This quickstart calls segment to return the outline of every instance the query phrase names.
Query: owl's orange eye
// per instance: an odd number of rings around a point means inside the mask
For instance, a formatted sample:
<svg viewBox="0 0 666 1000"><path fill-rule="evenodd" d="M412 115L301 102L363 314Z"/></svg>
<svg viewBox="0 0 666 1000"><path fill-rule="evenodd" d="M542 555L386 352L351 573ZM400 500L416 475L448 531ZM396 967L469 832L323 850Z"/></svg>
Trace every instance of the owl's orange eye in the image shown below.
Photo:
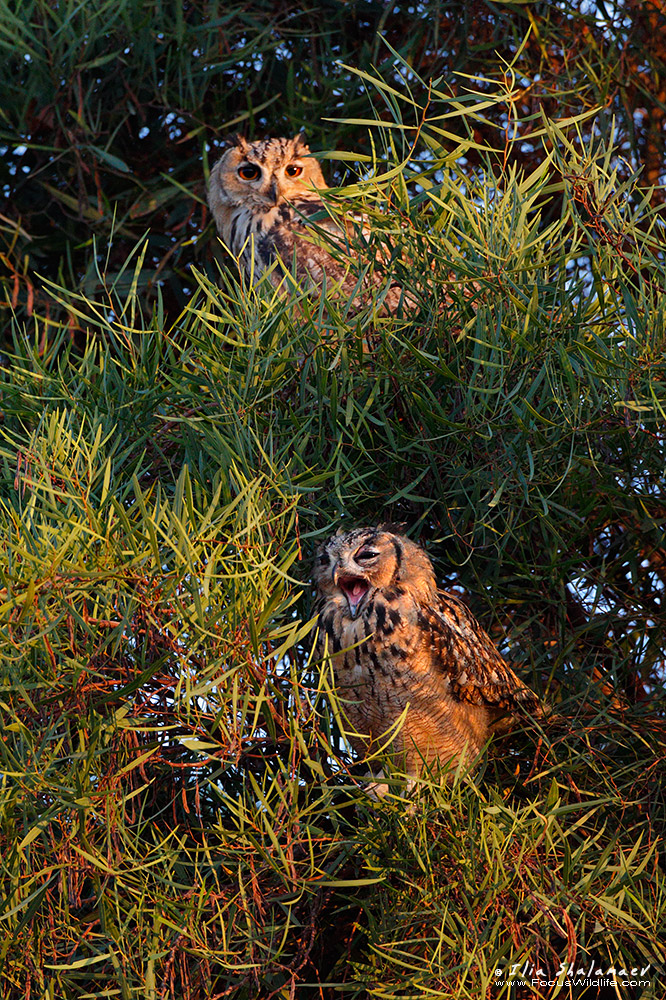
<svg viewBox="0 0 666 1000"><path fill-rule="evenodd" d="M303 167L299 165L293 164L289 164L285 169L285 173L291 178L295 178L300 176L303 171Z"/></svg>
<svg viewBox="0 0 666 1000"><path fill-rule="evenodd" d="M250 181L255 180L261 175L261 170L256 164L244 163L238 169L238 174L242 179Z"/></svg>
<svg viewBox="0 0 666 1000"><path fill-rule="evenodd" d="M371 549L367 548L363 548L358 552L354 558L356 562L370 560L375 558L378 554L376 550Z"/></svg>

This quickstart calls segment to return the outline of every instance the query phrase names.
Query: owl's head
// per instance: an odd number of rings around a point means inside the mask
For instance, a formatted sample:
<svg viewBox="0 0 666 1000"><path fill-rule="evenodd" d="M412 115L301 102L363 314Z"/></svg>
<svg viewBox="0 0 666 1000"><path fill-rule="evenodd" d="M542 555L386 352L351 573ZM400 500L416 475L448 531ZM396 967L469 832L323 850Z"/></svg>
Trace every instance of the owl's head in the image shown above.
<svg viewBox="0 0 666 1000"><path fill-rule="evenodd" d="M299 133L293 138L271 138L250 142L238 134L226 141L226 149L211 171L208 191L209 201L214 214L220 206L250 205L258 209L266 210L279 204L314 196L316 189L323 189L327 187L317 161L311 154Z"/></svg>
<svg viewBox="0 0 666 1000"><path fill-rule="evenodd" d="M436 592L436 583L432 563L424 550L406 537L380 526L358 528L348 532L338 532L321 545L316 556L313 577L320 596L337 604L354 619L377 591L409 592L417 601L425 601Z"/></svg>

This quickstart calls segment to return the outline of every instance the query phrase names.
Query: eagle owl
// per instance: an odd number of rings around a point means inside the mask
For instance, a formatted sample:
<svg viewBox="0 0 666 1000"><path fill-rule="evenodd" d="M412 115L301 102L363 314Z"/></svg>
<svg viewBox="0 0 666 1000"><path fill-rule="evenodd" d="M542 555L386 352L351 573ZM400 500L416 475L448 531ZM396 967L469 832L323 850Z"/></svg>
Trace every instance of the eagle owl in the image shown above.
<svg viewBox="0 0 666 1000"><path fill-rule="evenodd" d="M211 171L208 188L208 200L222 241L238 261L250 283L254 283L268 270L273 287L283 284L286 271L291 272L295 264L295 276L302 288L321 290L347 301L355 310L367 303L369 287L376 291L381 313L395 313L405 300L413 306L413 297L405 295L399 285L386 281L381 275L381 263L369 278L362 267L354 269L348 237L355 227L349 222L349 233L328 214L319 193L328 188L318 163L299 134L293 138L272 138L251 142L238 135L227 140L225 150ZM363 235L368 236L368 226L361 226Z"/></svg>
<svg viewBox="0 0 666 1000"><path fill-rule="evenodd" d="M454 597L437 589L432 563L424 550L407 538L382 527L365 527L330 537L317 552L314 579L318 592L319 652L326 642L333 664L336 686L349 722L361 737L350 734L352 745L361 752L376 750L406 708L405 722L393 741L393 749L404 761L408 774L418 774L422 764L472 762L493 732L503 728L519 710L540 715L539 699L513 673L490 639L464 605Z"/></svg>

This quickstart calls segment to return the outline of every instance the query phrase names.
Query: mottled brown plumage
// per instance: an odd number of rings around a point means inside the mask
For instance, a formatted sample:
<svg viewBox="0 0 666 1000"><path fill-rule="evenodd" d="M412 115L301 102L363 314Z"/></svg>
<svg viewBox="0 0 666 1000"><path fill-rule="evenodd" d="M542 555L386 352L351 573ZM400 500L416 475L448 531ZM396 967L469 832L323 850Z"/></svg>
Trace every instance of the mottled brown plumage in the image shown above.
<svg viewBox="0 0 666 1000"><path fill-rule="evenodd" d="M408 707L405 722L392 744L398 755L404 755L407 772L417 775L423 762L472 762L492 733L519 712L540 713L538 698L517 678L486 633L463 604L453 596L437 589L432 563L424 550L407 538L380 527L365 527L332 536L319 549L313 576L318 590L319 649L326 644L332 659L337 688L353 731L348 735L355 749L365 753L381 746L381 738Z"/></svg>
<svg viewBox="0 0 666 1000"><path fill-rule="evenodd" d="M355 310L366 305L376 296L380 303L379 312L395 314L403 304L415 305L413 298L405 295L399 285L386 279L379 264L369 276L364 265L357 265L349 237L356 231L366 238L370 235L366 225L350 220L346 228L327 212L320 194L327 186L318 163L298 134L293 138L272 138L251 142L238 135L228 140L224 152L211 171L208 188L208 200L223 243L238 261L250 282L254 283L267 271L274 287L288 287L284 273L295 269L295 276L303 289L320 291L325 287L327 295L343 300Z"/></svg>

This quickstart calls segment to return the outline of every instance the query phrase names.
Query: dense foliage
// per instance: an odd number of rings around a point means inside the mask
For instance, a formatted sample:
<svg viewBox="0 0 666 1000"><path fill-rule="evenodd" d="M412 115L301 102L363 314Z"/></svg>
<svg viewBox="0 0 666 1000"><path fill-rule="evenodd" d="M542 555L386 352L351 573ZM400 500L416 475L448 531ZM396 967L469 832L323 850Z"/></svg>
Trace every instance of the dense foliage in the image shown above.
<svg viewBox="0 0 666 1000"><path fill-rule="evenodd" d="M0 3L4 65L0 160L7 202L1 214L4 316L0 433L0 759L0 997L84 998L455 997L551 996L559 987L530 983L536 971L617 969L619 986L563 987L559 996L658 997L665 991L664 785L666 285L662 188L664 102L666 5L660 1L561 2L324 3L306 9L287 3L5 2ZM475 776L441 784L436 774L374 802L364 789L367 764L350 756L329 666L311 657L309 567L315 543L338 523L400 522L427 546L443 584L458 589L521 675L555 707L551 718L494 744ZM292 133L302 127L344 189L331 194L331 211L362 210L417 308L400 317L346 313L344 303L246 286L219 250L204 202L204 176L225 131ZM511 966L528 969L523 987L506 977Z"/></svg>

